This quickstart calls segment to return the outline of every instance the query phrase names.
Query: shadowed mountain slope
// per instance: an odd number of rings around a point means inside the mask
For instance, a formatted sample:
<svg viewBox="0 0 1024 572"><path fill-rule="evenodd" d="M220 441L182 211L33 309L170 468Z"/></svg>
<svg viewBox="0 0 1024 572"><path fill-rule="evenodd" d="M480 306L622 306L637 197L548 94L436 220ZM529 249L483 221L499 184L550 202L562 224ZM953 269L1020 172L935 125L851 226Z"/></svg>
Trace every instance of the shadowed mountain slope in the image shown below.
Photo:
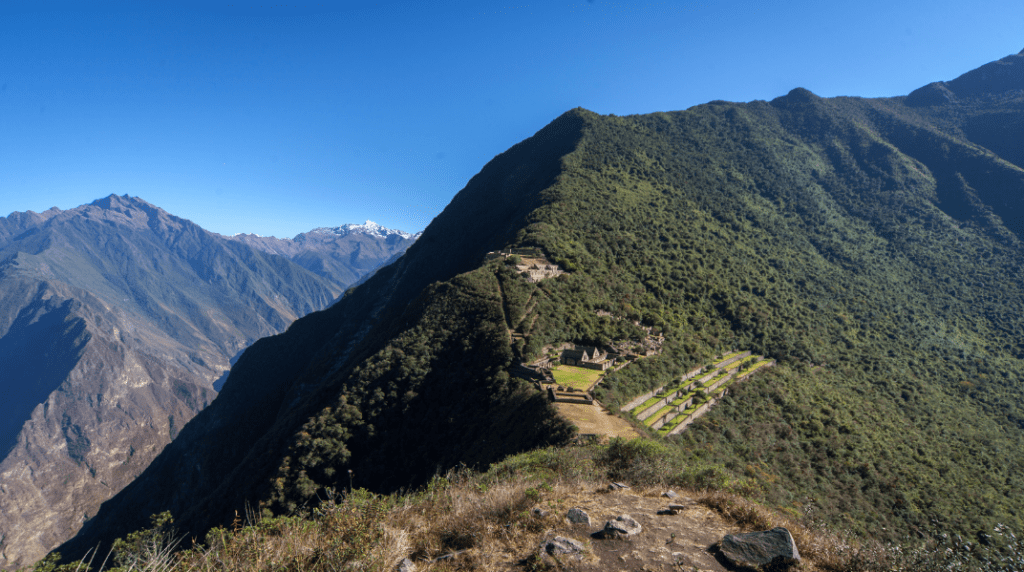
<svg viewBox="0 0 1024 572"><path fill-rule="evenodd" d="M84 520L96 513L101 502L131 482L193 416L216 396L211 384L228 368L230 358L255 340L281 331L297 318L332 302L342 287L313 274L282 257L264 253L215 235L136 198L112 196L69 211L15 213L0 222L0 407L0 567L30 563L76 532Z"/></svg>
<svg viewBox="0 0 1024 572"><path fill-rule="evenodd" d="M227 521L248 502L280 513L314 502L325 487L361 486L380 491L422 484L435 472L458 464L482 467L517 449L565 440L569 434L534 390L508 375L512 363L536 356L544 344L565 342L600 345L641 335L634 321L666 334L664 352L608 375L596 391L611 406L665 384L712 355L736 346L779 359L779 367L745 383L672 442L699 461L721 463L756 494L794 514L808 514L860 534L892 539L934 527L977 535L999 522L1024 530L1024 415L1019 408L1024 393L1024 289L1021 285L1024 170L980 141L996 141L1011 149L1021 133L996 135L967 126L993 109L1011 116L1022 86L1009 80L933 104L914 97L882 99L822 98L800 88L770 102L714 102L678 112L618 117L573 110L489 163L453 200L405 256L344 297L339 303L248 349L231 373L220 400L194 419L144 474L106 505L63 550L69 556L145 525L149 514L169 509L193 535ZM486 251L512 247L536 247L567 273L533 284L499 260L483 261Z"/></svg>

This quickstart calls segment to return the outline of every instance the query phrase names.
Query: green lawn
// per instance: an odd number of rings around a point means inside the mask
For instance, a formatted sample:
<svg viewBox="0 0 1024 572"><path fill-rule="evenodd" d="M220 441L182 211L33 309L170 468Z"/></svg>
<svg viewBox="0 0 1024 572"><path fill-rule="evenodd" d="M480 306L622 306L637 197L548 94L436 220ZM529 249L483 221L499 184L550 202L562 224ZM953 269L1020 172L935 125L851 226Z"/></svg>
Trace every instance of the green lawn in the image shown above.
<svg viewBox="0 0 1024 572"><path fill-rule="evenodd" d="M590 389L600 378L604 372L583 368L564 365L560 365L552 369L552 374L556 383L560 385L586 391Z"/></svg>

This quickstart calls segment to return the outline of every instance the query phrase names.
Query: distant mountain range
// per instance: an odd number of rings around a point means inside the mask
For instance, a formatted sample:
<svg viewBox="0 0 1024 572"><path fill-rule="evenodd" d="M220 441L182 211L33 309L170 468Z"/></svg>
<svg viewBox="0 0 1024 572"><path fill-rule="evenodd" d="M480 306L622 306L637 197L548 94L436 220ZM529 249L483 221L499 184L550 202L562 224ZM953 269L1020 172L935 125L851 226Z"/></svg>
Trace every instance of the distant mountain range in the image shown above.
<svg viewBox="0 0 1024 572"><path fill-rule="evenodd" d="M599 400L614 406L674 380L716 353L742 347L779 360L777 367L737 388L672 442L700 468L672 478L690 487L725 487L755 495L795 516L808 515L856 534L890 541L940 530L981 540L998 523L1024 529L1024 241L1024 53L907 96L880 99L822 98L802 88L768 102L713 102L677 112L617 117L573 109L485 165L405 254L327 309L298 320L286 333L259 341L242 354L217 401L196 416L140 477L109 501L61 551L69 557L148 525L149 515L170 510L180 530L196 537L252 506L284 514L316 503L326 490L356 486L387 492L426 483L438 471L462 465L485 467L514 451L567 442L573 432L532 385L515 378L515 364L540 357L544 347L569 342L599 346L632 338L635 322L665 335L663 352L609 374L596 389ZM489 251L531 248L565 273L535 283Z"/></svg>
<svg viewBox="0 0 1024 572"><path fill-rule="evenodd" d="M228 370L230 360L254 341L284 331L295 319L330 305L350 284L411 244L414 237L374 225L347 225L336 232L314 232L288 240L276 240L278 255L263 242L214 234L134 197L112 195L72 210L16 213L0 220L0 549L0 568L31 563L74 534L104 501L135 478L192 417L215 399L214 383Z"/></svg>
<svg viewBox="0 0 1024 572"><path fill-rule="evenodd" d="M298 235L292 239L281 239L250 234L240 234L228 237L263 251L286 256L304 268L324 277L346 284L351 285L395 256L400 254L418 238L420 234L412 234L387 228L368 220L363 224L348 224L337 227L321 227Z"/></svg>

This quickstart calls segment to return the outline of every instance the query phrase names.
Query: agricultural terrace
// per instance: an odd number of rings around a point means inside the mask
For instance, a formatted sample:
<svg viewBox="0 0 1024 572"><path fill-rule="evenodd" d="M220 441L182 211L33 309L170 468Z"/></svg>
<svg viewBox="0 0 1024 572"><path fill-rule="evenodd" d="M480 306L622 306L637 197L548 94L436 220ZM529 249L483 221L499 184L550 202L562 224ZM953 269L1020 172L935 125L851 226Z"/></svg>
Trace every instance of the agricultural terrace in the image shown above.
<svg viewBox="0 0 1024 572"><path fill-rule="evenodd" d="M723 395L731 384L745 379L762 367L769 367L774 364L774 360L768 360L760 356L752 356L750 351L739 352L735 351L720 357L710 366L691 371L681 379L674 388L665 391L664 387L640 397L624 407L622 411L632 411L639 422L665 436L683 430L685 426L704 413ZM694 380L699 374L709 371L704 376Z"/></svg>

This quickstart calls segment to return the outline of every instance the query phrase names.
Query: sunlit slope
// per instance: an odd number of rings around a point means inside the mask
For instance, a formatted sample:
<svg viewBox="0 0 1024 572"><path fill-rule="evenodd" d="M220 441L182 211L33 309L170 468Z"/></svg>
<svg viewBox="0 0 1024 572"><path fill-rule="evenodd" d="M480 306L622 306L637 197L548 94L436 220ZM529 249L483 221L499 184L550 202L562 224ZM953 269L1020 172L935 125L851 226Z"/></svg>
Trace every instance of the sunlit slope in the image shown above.
<svg viewBox="0 0 1024 572"><path fill-rule="evenodd" d="M89 546L144 522L148 512L170 509L195 531L229 519L247 500L281 512L314 501L323 488L355 485L383 491L422 483L435 471L460 463L481 466L508 451L565 438L564 429L506 371L550 343L603 344L640 335L638 324L665 333L665 352L605 376L597 396L612 406L672 380L713 354L740 347L779 360L779 367L743 385L674 441L694 456L717 461L760 485L758 495L798 513L811 513L863 534L901 536L917 528L947 526L973 534L1000 521L1022 530L1022 370L1021 204L1024 171L944 120L956 113L895 99L822 98L799 89L770 102L712 103L677 112L614 118L576 109L493 161L462 190L405 256L327 311L299 321L289 332L253 347L238 364L220 399L193 422L144 476L102 510L70 548ZM499 261L483 262L486 251L512 247L536 247L567 273L533 284ZM967 103L981 110L987 100L975 97Z"/></svg>

